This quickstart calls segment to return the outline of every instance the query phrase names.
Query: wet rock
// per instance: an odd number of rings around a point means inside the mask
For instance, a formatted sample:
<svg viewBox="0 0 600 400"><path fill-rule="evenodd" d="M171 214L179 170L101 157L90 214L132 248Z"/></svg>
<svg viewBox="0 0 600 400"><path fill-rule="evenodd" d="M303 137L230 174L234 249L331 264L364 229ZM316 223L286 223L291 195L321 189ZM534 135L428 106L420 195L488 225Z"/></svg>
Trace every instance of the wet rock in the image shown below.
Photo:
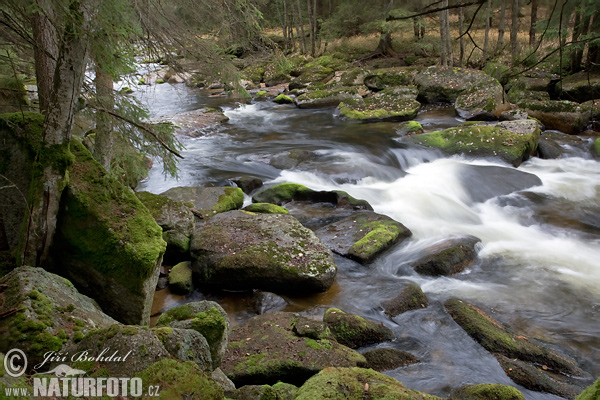
<svg viewBox="0 0 600 400"><path fill-rule="evenodd" d="M476 245L481 242L479 238L468 235L445 239L425 249L425 255L412 263L413 268L420 274L432 276L438 276L451 275L462 271L474 260L477 255Z"/></svg>
<svg viewBox="0 0 600 400"><path fill-rule="evenodd" d="M495 197L506 195L529 188L542 185L541 179L535 175L517 169L498 166L480 165L470 165L464 164L459 167L458 177L469 197L472 202L484 202Z"/></svg>
<svg viewBox="0 0 600 400"><path fill-rule="evenodd" d="M270 312L279 311L283 310L289 303L285 299L278 295L273 293L268 292L258 291L252 296L251 301L253 311L257 314L265 314Z"/></svg>
<svg viewBox="0 0 600 400"><path fill-rule="evenodd" d="M250 195L254 191L258 189L263 186L263 181L257 177L245 176L234 180L233 182L239 187L241 188L244 193Z"/></svg>
<svg viewBox="0 0 600 400"><path fill-rule="evenodd" d="M323 321L319 321L302 315L296 315L293 323L292 330L295 335L301 337L306 337L317 340L321 339L336 340L332 334L329 329Z"/></svg>
<svg viewBox="0 0 600 400"><path fill-rule="evenodd" d="M405 68L387 68L383 69L380 69L365 76L364 83L369 89L376 92L395 87L411 85L416 72L414 68L409 69Z"/></svg>
<svg viewBox="0 0 600 400"><path fill-rule="evenodd" d="M289 214L289 212L286 208L269 203L253 203L243 208L243 210L256 213L273 214Z"/></svg>
<svg viewBox="0 0 600 400"><path fill-rule="evenodd" d="M540 134L540 129L536 121L530 120L520 120L516 121L506 121L493 124L470 124L424 134L411 136L405 139L414 143L436 148L449 155L460 154L477 157L497 157L516 167L523 161L529 158L530 154L536 150Z"/></svg>
<svg viewBox="0 0 600 400"><path fill-rule="evenodd" d="M192 329L200 333L205 338L209 345L213 369L219 367L227 346L229 326L229 321L226 313L219 304L211 301L201 301L188 303L171 309L161 315L156 323L156 327L167 326L174 328L185 329Z"/></svg>
<svg viewBox="0 0 600 400"><path fill-rule="evenodd" d="M390 377L375 371L361 368L340 368L328 367L313 377L300 387L296 396L295 400L312 400L320 398L356 400L362 400L366 397L375 400L391 399L422 400L441 400L439 397L408 389L400 382Z"/></svg>
<svg viewBox="0 0 600 400"><path fill-rule="evenodd" d="M267 385L245 385L236 390L235 392L231 393L230 398L236 400L274 400L278 399L277 393L271 386Z"/></svg>
<svg viewBox="0 0 600 400"><path fill-rule="evenodd" d="M582 71L564 78L558 86L560 97L563 99L569 100L581 103L591 100L600 99L600 73L591 73L586 71Z"/></svg>
<svg viewBox="0 0 600 400"><path fill-rule="evenodd" d="M157 291L160 290L167 288L168 284L168 278L166 277L159 277L156 288Z"/></svg>
<svg viewBox="0 0 600 400"><path fill-rule="evenodd" d="M275 155L270 161L269 164L276 168L281 169L291 169L297 166L303 162L310 160L315 158L315 153L311 151L305 150L292 150L284 153Z"/></svg>
<svg viewBox="0 0 600 400"><path fill-rule="evenodd" d="M404 98L393 93L385 91L366 98L353 98L345 100L339 104L340 115L350 120L366 122L393 121L407 121L415 118L421 106L419 102L411 98Z"/></svg>
<svg viewBox="0 0 600 400"><path fill-rule="evenodd" d="M336 308L329 308L325 313L323 320L329 328L338 342L351 348L356 348L372 344L393 340L395 336L391 330L383 325L356 315L348 314L341 310Z"/></svg>
<svg viewBox="0 0 600 400"><path fill-rule="evenodd" d="M338 254L352 258L360 262L365 263L372 261L375 257L395 244L404 240L413 234L402 224L386 216L372 212L361 212L325 226L315 231L318 237L333 251Z"/></svg>
<svg viewBox="0 0 600 400"><path fill-rule="evenodd" d="M79 293L68 280L39 268L18 267L0 279L0 289L1 293L0 312L3 316L0 320L0 352L6 352L13 348L19 348L27 354L31 367L42 361L45 353L51 351L59 351L69 338L80 339L91 329L107 327L116 323L114 319L103 313L94 300Z"/></svg>
<svg viewBox="0 0 600 400"><path fill-rule="evenodd" d="M462 93L471 91L473 88L486 83L496 83L496 79L493 78L481 71L459 68L432 66L418 73L414 78L414 82L418 88L420 101L428 103L434 103L441 102L454 103Z"/></svg>
<svg viewBox="0 0 600 400"><path fill-rule="evenodd" d="M549 100L545 101L527 100L522 100L517 103L520 108L524 110L532 117L537 119L544 125L546 129L558 130L568 134L577 134L585 130L591 118L591 113L590 108L570 101L562 100Z"/></svg>
<svg viewBox="0 0 600 400"><path fill-rule="evenodd" d="M304 89L308 87L308 84L303 83L296 81L291 81L288 87L288 91L299 90Z"/></svg>
<svg viewBox="0 0 600 400"><path fill-rule="evenodd" d="M187 294L191 293L194 289L192 278L191 262L187 261L178 264L173 267L170 272L168 278L169 285L172 292L182 294Z"/></svg>
<svg viewBox="0 0 600 400"><path fill-rule="evenodd" d="M600 138L597 138L593 143L590 150L594 158L600 158Z"/></svg>
<svg viewBox="0 0 600 400"><path fill-rule="evenodd" d="M423 133L423 128L421 124L419 122L415 121L409 121L401 124L399 126L396 130L396 131L399 135L404 136L414 134L419 134Z"/></svg>
<svg viewBox="0 0 600 400"><path fill-rule="evenodd" d="M394 317L407 311L424 308L428 306L428 299L419 286L415 284L410 284L405 288L393 299L382 302L382 305L386 314L391 317Z"/></svg>
<svg viewBox="0 0 600 400"><path fill-rule="evenodd" d="M332 340L321 339L317 340L306 337L297 337L292 330L295 320L295 314L291 313L276 312L252 318L242 325L235 327L231 332L229 346L221 367L237 386L251 384L257 385L270 384L280 381L295 384L301 384L322 369L328 366L351 367L364 364L365 360L362 355Z"/></svg>
<svg viewBox="0 0 600 400"><path fill-rule="evenodd" d="M82 293L94 298L106 313L121 322L135 324L148 324L154 293L159 275L159 268L167 245L162 238L162 230L147 209L129 188L125 187L107 173L80 142L73 140L70 147L75 157L75 162L69 172L69 184L63 193L54 242L54 257L60 265L61 272L70 279Z"/></svg>
<svg viewBox="0 0 600 400"><path fill-rule="evenodd" d="M311 90L299 96L295 100L295 104L302 109L314 108L337 107L342 102L362 99L358 94L358 89L355 87L338 87L336 88Z"/></svg>
<svg viewBox="0 0 600 400"><path fill-rule="evenodd" d="M243 193L241 189L236 187L174 187L161 194L162 195L180 202L193 204L193 209L205 217L209 217L213 215L235 209L239 209L243 204Z"/></svg>
<svg viewBox="0 0 600 400"><path fill-rule="evenodd" d="M204 371L211 371L213 368L209 344L203 335L195 330L191 329L180 329L168 327L160 327L152 329L153 331L169 353L175 358L182 362L191 361L200 367Z"/></svg>
<svg viewBox="0 0 600 400"><path fill-rule="evenodd" d="M574 399L576 400L592 400L600 398L600 378L595 381L595 383L588 387L579 395Z"/></svg>
<svg viewBox="0 0 600 400"><path fill-rule="evenodd" d="M457 299L448 299L444 305L447 311L458 324L476 341L498 358L506 373L516 382L526 387L536 390L549 391L555 394L561 386L565 390L574 385L576 377L585 377L586 375L577 365L575 361L548 348L533 339L519 334L506 327L483 311L464 301ZM570 393L567 397L571 398L575 395Z"/></svg>
<svg viewBox="0 0 600 400"><path fill-rule="evenodd" d="M166 358L152 364L135 376L141 377L144 386L143 393L148 393L149 386L153 386L153 388L161 388L157 398L166 399L181 399L186 398L208 400L222 400L224 397L224 391L211 377L208 373L204 371L192 362L188 362L182 363L176 360Z"/></svg>
<svg viewBox="0 0 600 400"><path fill-rule="evenodd" d="M167 231L164 231L162 235L163 239L168 245L163 258L163 262L171 264L180 262L183 260L189 259L190 243L190 236L189 236L178 230L171 230Z"/></svg>
<svg viewBox="0 0 600 400"><path fill-rule="evenodd" d="M564 152L561 146L554 140L542 134L539 141L537 150L539 158L546 159L556 159L561 157Z"/></svg>
<svg viewBox="0 0 600 400"><path fill-rule="evenodd" d="M448 400L488 400L492 399L497 400L525 400L525 398L521 392L512 386L497 384L477 384L475 385L467 385L453 390L450 394Z"/></svg>
<svg viewBox="0 0 600 400"><path fill-rule="evenodd" d="M518 108L515 108L515 109L504 111L500 114L499 120L502 121L507 121L524 120L528 119L528 113Z"/></svg>
<svg viewBox="0 0 600 400"><path fill-rule="evenodd" d="M331 251L309 230L305 228L292 216L280 214L251 214L241 211L233 211L217 215L204 225L197 228L192 241L192 267L195 277L200 283L232 290L259 289L281 293L300 292L304 293L325 291L332 285L337 271Z"/></svg>
<svg viewBox="0 0 600 400"><path fill-rule="evenodd" d="M210 128L229 120L220 109L207 107L184 112L165 119L174 124L178 127L177 134L193 137L198 137L204 135Z"/></svg>
<svg viewBox="0 0 600 400"><path fill-rule="evenodd" d="M401 367L420 362L418 358L407 352L392 348L377 348L379 349L370 350L362 354L366 358L368 367L376 371L383 371L392 370Z"/></svg>

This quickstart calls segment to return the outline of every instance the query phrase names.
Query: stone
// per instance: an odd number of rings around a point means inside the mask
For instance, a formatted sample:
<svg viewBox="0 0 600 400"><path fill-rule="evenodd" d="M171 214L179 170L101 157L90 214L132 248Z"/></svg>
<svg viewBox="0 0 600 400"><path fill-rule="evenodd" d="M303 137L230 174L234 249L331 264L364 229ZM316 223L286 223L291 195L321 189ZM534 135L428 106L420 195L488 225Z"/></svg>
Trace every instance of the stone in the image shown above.
<svg viewBox="0 0 600 400"><path fill-rule="evenodd" d="M62 196L54 242L54 257L62 273L72 281L80 292L94 298L108 315L123 323L148 325L153 297L166 244L162 238L162 230L148 210L133 192L113 178L93 158L90 152L75 138L70 147L76 158L69 172L69 183Z"/></svg>
<svg viewBox="0 0 600 400"><path fill-rule="evenodd" d="M137 196L150 212L159 226L163 229L164 232L172 230L180 232L187 237L191 236L194 226L194 216L187 205L180 201L173 200L166 196L154 194L149 192L141 191L143 192L136 192Z"/></svg>
<svg viewBox="0 0 600 400"><path fill-rule="evenodd" d="M497 120L503 111L510 109L510 105L504 100L504 89L500 83L492 77L489 80L476 84L465 90L456 98L455 107L458 116L468 121L486 121Z"/></svg>
<svg viewBox="0 0 600 400"><path fill-rule="evenodd" d="M236 185L241 188L244 193L249 195L256 190L263 186L263 182L260 178L248 176L244 176L233 180Z"/></svg>
<svg viewBox="0 0 600 400"><path fill-rule="evenodd" d="M180 294L187 294L191 293L194 289L192 275L191 262L188 261L179 263L172 268L169 274L168 279L169 285L172 292Z"/></svg>
<svg viewBox="0 0 600 400"><path fill-rule="evenodd" d="M362 98L352 98L342 101L339 106L340 115L350 120L354 120L364 122L374 122L407 121L415 118L421 106L419 102L412 98L405 98L383 91L370 97Z"/></svg>
<svg viewBox="0 0 600 400"><path fill-rule="evenodd" d="M411 231L400 223L384 215L366 211L354 214L348 217L315 230L316 235L335 253L351 258L363 263L371 262L375 257L395 244L403 241L412 235Z"/></svg>
<svg viewBox="0 0 600 400"><path fill-rule="evenodd" d="M229 118L224 115L223 111L217 108L204 107L199 109L184 112L176 114L170 117L165 118L165 120L175 124L178 128L176 132L178 134L191 137L199 137L207 134L212 128L229 120Z"/></svg>
<svg viewBox="0 0 600 400"><path fill-rule="evenodd" d="M378 348L364 352L363 355L366 358L368 367L376 371L383 371L392 370L401 367L420 362L420 360L410 353L393 348Z"/></svg>
<svg viewBox="0 0 600 400"><path fill-rule="evenodd" d="M414 68L406 69L408 68L382 68L366 75L363 82L370 90L376 92L400 86L404 86L411 85L416 71Z"/></svg>
<svg viewBox="0 0 600 400"><path fill-rule="evenodd" d="M266 292L262 291L258 291L253 294L251 301L251 307L253 311L257 314L263 314L276 311L280 311L284 309L289 303L282 297L274 293Z"/></svg>
<svg viewBox="0 0 600 400"><path fill-rule="evenodd" d="M60 351L69 338L79 340L92 329L109 327L117 322L102 311L95 301L79 293L70 281L40 268L26 267L18 267L0 279L0 288L4 288L1 293L0 312L4 317L0 319L0 352L5 353L14 347L25 351L31 367L42 361L45 352Z"/></svg>
<svg viewBox="0 0 600 400"><path fill-rule="evenodd" d="M591 100L600 99L600 73L596 72L582 71L566 77L557 85L559 90L560 98L581 103Z"/></svg>
<svg viewBox="0 0 600 400"><path fill-rule="evenodd" d="M430 103L445 102L450 103L454 103L460 95L482 85L495 85L498 81L490 76L481 71L463 68L451 67L431 66L418 73L414 78L414 82L417 86L419 93L418 99L423 102Z"/></svg>
<svg viewBox="0 0 600 400"><path fill-rule="evenodd" d="M230 380L220 368L218 368L211 372L211 376L212 380L216 382L224 391L227 398L228 396L236 390L235 384Z"/></svg>
<svg viewBox="0 0 600 400"><path fill-rule="evenodd" d="M238 400L278 400L277 393L271 386L267 385L246 385L241 387L231 394L231 399Z"/></svg>
<svg viewBox="0 0 600 400"><path fill-rule="evenodd" d="M424 255L412 263L413 268L420 274L431 276L445 276L455 274L462 271L476 258L477 254L476 245L480 243L480 239L469 235L445 239L429 247L424 250Z"/></svg>
<svg viewBox="0 0 600 400"><path fill-rule="evenodd" d="M532 100L522 100L517 103L519 107L528 113L530 117L536 118L544 125L546 129L555 130L574 135L584 131L591 119L591 111L589 107L565 100L548 100L544 101Z"/></svg>
<svg viewBox="0 0 600 400"><path fill-rule="evenodd" d="M204 336L200 333L193 329L180 329L162 326L154 328L153 331L169 353L173 357L182 362L191 361L200 367L204 371L210 371L213 369L209 344Z"/></svg>
<svg viewBox="0 0 600 400"><path fill-rule="evenodd" d="M173 200L185 203L191 203L195 211L199 213L205 218L220 213L241 208L243 204L243 193L241 189L236 187L174 187L161 194Z"/></svg>
<svg viewBox="0 0 600 400"><path fill-rule="evenodd" d="M280 94L272 100L276 103L279 104L293 104L294 102L294 100L290 97L286 95L282 94Z"/></svg>
<svg viewBox="0 0 600 400"><path fill-rule="evenodd" d="M306 337L299 337L294 334L293 329L296 317L293 313L276 312L254 317L241 325L234 327L231 333L229 345L221 367L228 376L238 387L244 385L254 385L273 384L279 381L294 384L301 384L327 366L352 367L365 364L365 358L355 351L332 340L324 339L313 339Z"/></svg>
<svg viewBox="0 0 600 400"><path fill-rule="evenodd" d="M337 270L331 251L321 242L313 232L302 226L293 216L281 214L254 214L241 211L232 211L214 216L205 224L197 228L191 243L192 267L195 278L200 284L232 290L260 289L280 293L310 293L326 291L333 283Z"/></svg>
<svg viewBox="0 0 600 400"><path fill-rule="evenodd" d="M512 386L497 384L483 384L467 385L453 390L447 400L488 400L492 399L497 400L525 400L525 398L521 392Z"/></svg>
<svg viewBox="0 0 600 400"><path fill-rule="evenodd" d="M170 264L178 263L189 258L190 244L190 236L185 235L183 232L176 230L167 230L169 231L164 231L162 236L167 245L167 247L162 262Z"/></svg>
<svg viewBox="0 0 600 400"><path fill-rule="evenodd" d="M336 87L338 88L326 89L321 89L311 90L295 98L295 104L302 109L333 107L337 107L340 103L351 100L355 100L360 101L361 98L358 94L358 89L355 87Z"/></svg>
<svg viewBox="0 0 600 400"><path fill-rule="evenodd" d="M428 306L428 299L419 286L415 284L411 284L406 287L393 299L382 302L382 305L386 314L391 317L394 317L407 311L424 308Z"/></svg>
<svg viewBox="0 0 600 400"><path fill-rule="evenodd" d="M243 208L243 210L255 213L274 214L289 214L289 211L284 207L278 206L274 204L268 203L253 203Z"/></svg>
<svg viewBox="0 0 600 400"><path fill-rule="evenodd" d="M395 336L391 329L383 325L356 315L352 315L336 308L329 308L324 315L323 320L329 328L331 332L338 342L351 348L357 348L369 345L394 340Z"/></svg>

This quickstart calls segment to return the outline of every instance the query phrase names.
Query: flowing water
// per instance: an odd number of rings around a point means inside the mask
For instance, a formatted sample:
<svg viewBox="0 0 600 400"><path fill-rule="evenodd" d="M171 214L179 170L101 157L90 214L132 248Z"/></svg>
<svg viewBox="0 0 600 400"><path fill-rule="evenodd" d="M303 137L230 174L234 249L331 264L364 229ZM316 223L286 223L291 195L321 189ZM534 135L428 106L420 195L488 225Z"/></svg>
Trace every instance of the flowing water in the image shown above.
<svg viewBox="0 0 600 400"><path fill-rule="evenodd" d="M331 305L382 322L394 330L398 340L379 346L391 346L414 353L423 362L386 372L409 387L445 397L453 387L482 382L514 385L491 354L475 343L444 311L443 302L450 297L457 297L476 304L516 330L555 345L575 357L594 378L600 375L600 163L591 159L585 149L570 149L570 157L556 160L531 159L517 169L539 176L543 184L513 193L529 177L496 160L447 158L433 151L406 146L399 141L395 123L359 124L346 122L336 117L334 109L301 110L289 105L260 102L245 105L229 103L182 86L160 85L143 97L154 115L164 116L209 105L222 105L230 121L198 138L181 138L185 146L179 179L165 179L158 163L137 189L160 193L174 186L232 185L231 180L244 175L258 176L268 184L291 182L303 184L315 190L343 190L355 197L369 201L377 213L387 214L413 231L412 239L391 249L366 267L336 255L339 271L334 286L326 293L300 298L285 298L290 302L285 310L320 315ZM477 261L462 273L449 277L427 277L416 274L409 265L425 247L452 234L471 234L483 240ZM234 324L254 316L247 306L248 295L213 294L196 292L184 299L163 294L158 309L204 298L219 301L229 313ZM381 302L395 297L408 281L418 284L430 299L430 307L389 318L382 312ZM458 125L452 109L429 107L417 116L426 131ZM282 169L269 165L270 161L287 155L292 149L305 156ZM560 399L553 395L530 391L517 386L529 400Z"/></svg>

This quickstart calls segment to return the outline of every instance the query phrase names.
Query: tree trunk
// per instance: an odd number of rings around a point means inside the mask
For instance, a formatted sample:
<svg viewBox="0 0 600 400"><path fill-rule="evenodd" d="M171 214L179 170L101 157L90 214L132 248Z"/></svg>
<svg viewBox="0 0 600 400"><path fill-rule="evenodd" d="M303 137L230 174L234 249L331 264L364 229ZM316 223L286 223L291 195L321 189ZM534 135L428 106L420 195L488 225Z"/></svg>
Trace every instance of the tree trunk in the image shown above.
<svg viewBox="0 0 600 400"><path fill-rule="evenodd" d="M300 0L297 0L297 4L299 20L300 27L301 33L301 40L303 52L305 55L307 52L307 47L306 38L304 30L304 22L301 7Z"/></svg>
<svg viewBox="0 0 600 400"><path fill-rule="evenodd" d="M447 51L446 28L446 15L445 10L440 12L439 20L440 22L440 43L441 45L440 62L443 67L448 65ZM440 7L446 7L448 4L448 0L443 0Z"/></svg>
<svg viewBox="0 0 600 400"><path fill-rule="evenodd" d="M33 36L35 44L34 49L35 67L39 101L40 108L40 112L47 113L51 96L53 75L56 68L56 60L58 56L58 41L56 29L48 18L53 16L51 5L47 0L40 0L39 3L41 11L34 14L31 18Z"/></svg>
<svg viewBox="0 0 600 400"><path fill-rule="evenodd" d="M488 56L489 40L490 23L491 13L491 0L487 0L487 4L485 16L486 20L485 26L485 30L483 50L482 62L483 66L487 61Z"/></svg>
<svg viewBox="0 0 600 400"><path fill-rule="evenodd" d="M21 238L19 260L21 265L43 266L48 257L49 249L54 236L61 194L66 185L67 175L72 158L69 148L76 104L81 89L84 72L88 41L84 34L89 22L87 9L81 1L71 1L69 8L69 18L66 24L53 77L52 91L43 128L43 146L37 157L39 169L31 183L28 202L30 210L23 236Z"/></svg>
<svg viewBox="0 0 600 400"><path fill-rule="evenodd" d="M314 57L315 55L315 31L313 15L311 4L311 0L307 0L308 19L309 21L309 30L311 49L311 56Z"/></svg>
<svg viewBox="0 0 600 400"><path fill-rule="evenodd" d="M453 56L452 43L451 36L450 23L449 10L445 10L446 15L445 19L446 25L445 31L446 29L446 38L447 56L448 64L449 66L453 66ZM448 1L446 0L446 5L448 5Z"/></svg>
<svg viewBox="0 0 600 400"><path fill-rule="evenodd" d="M512 20L510 36L511 48L511 56L513 65L515 65L517 61L519 55L518 40L517 42L518 37L519 21L519 0L512 0Z"/></svg>
<svg viewBox="0 0 600 400"><path fill-rule="evenodd" d="M460 35L459 44L460 48L459 57L459 66L462 67L463 65L464 60L465 46L463 34L464 26L464 12L463 7L459 7L459 37Z"/></svg>
<svg viewBox="0 0 600 400"><path fill-rule="evenodd" d="M596 42L595 44L589 44L588 50L588 54L586 62L586 70L591 71L600 70L600 44ZM600 32L600 16L597 12L593 17L593 19L590 28L590 32Z"/></svg>
<svg viewBox="0 0 600 400"><path fill-rule="evenodd" d="M591 18L591 14L585 13L581 9L577 14L580 18L576 18L573 31L572 42L578 41L581 36L587 35L590 23ZM571 73L575 73L581 70L581 66L583 59L584 44L579 45L579 43L574 50L571 55ZM580 4L583 5L583 2Z"/></svg>
<svg viewBox="0 0 600 400"><path fill-rule="evenodd" d="M94 158L109 172L113 155L113 149L114 135L111 117L106 114L101 112L97 112L96 117L96 137L94 145ZM112 110L114 106L113 77L108 74L96 62L96 76L95 80L96 92L96 98L102 108L108 110Z"/></svg>
<svg viewBox="0 0 600 400"><path fill-rule="evenodd" d="M531 15L529 35L529 45L532 46L534 45L536 36L535 27L537 21L538 1L539 0L531 0Z"/></svg>
<svg viewBox="0 0 600 400"><path fill-rule="evenodd" d="M380 40L376 49L374 53L378 53L385 56L392 57L398 56L392 45L392 38L390 32L386 33L381 32Z"/></svg>
<svg viewBox="0 0 600 400"><path fill-rule="evenodd" d="M504 43L504 38L506 19L506 0L501 0L500 18L498 30L498 37L496 47L495 54L499 54L502 50Z"/></svg>
<svg viewBox="0 0 600 400"><path fill-rule="evenodd" d="M287 0L283 0L283 10L284 32L285 46L285 50L289 49L290 40L289 31L288 17L287 6Z"/></svg>

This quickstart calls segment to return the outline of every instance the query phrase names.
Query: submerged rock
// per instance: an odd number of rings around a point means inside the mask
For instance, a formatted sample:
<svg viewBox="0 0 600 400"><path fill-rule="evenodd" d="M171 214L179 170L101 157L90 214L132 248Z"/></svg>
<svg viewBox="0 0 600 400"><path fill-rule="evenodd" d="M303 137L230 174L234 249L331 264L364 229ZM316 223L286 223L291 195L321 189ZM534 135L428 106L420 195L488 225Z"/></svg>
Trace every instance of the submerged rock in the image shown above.
<svg viewBox="0 0 600 400"><path fill-rule="evenodd" d="M292 216L280 214L254 214L241 211L232 211L217 215L196 230L192 242L192 267L196 278L200 283L231 290L260 289L282 293L305 293L326 291L333 283L337 271L331 251L319 240L313 232L304 227Z"/></svg>
<svg viewBox="0 0 600 400"><path fill-rule="evenodd" d="M391 317L394 317L407 311L424 308L428 306L428 299L419 286L415 284L411 284L406 287L393 299L382 302L382 305L386 314Z"/></svg>
<svg viewBox="0 0 600 400"><path fill-rule="evenodd" d="M442 400L438 397L409 389L395 379L373 370L360 368L339 368L329 367L308 380L305 384L301 386L295 398L297 400L332 399L363 400L367 398L373 400L393 399L414 400Z"/></svg>
<svg viewBox="0 0 600 400"><path fill-rule="evenodd" d="M334 252L357 260L364 263L372 261L378 255L395 244L404 240L412 235L411 231L400 223L386 216L372 212L361 212L352 215L340 221L329 224L315 231L318 237Z"/></svg>
<svg viewBox="0 0 600 400"><path fill-rule="evenodd" d="M481 240L473 236L463 236L445 239L425 249L425 255L421 257L416 261L411 264L416 272L424 275L437 276L451 275L463 271L475 258L477 254L476 246Z"/></svg>
<svg viewBox="0 0 600 400"><path fill-rule="evenodd" d="M252 318L245 323L234 328L231 333L229 346L221 368L236 385L253 385L272 384L279 381L295 384L301 384L307 379L324 368L330 366L350 367L365 364L364 356L338 343L334 340L299 337L292 330L295 323L295 314L291 313L276 312Z"/></svg>
<svg viewBox="0 0 600 400"><path fill-rule="evenodd" d="M410 353L393 348L378 348L376 349L368 351L363 354L367 361L367 367L377 371L383 371L392 370L401 367L420 362L419 359Z"/></svg>
<svg viewBox="0 0 600 400"><path fill-rule="evenodd" d="M161 194L161 195L180 202L192 204L195 211L205 217L209 217L215 214L241 208L243 204L243 192L240 188L234 187L174 187Z"/></svg>
<svg viewBox="0 0 600 400"><path fill-rule="evenodd" d="M270 292L258 291L252 296L251 300L251 306L252 310L257 314L265 314L270 312L279 311L283 310L289 303L285 299L278 295Z"/></svg>
<svg viewBox="0 0 600 400"><path fill-rule="evenodd" d="M51 351L60 351L69 338L80 340L90 329L104 328L117 323L114 319L103 313L94 300L79 293L68 280L39 268L18 267L0 279L1 295L0 312L3 316L0 320L0 352L4 353L13 348L18 348L26 352L31 367L42 361L44 354Z"/></svg>
<svg viewBox="0 0 600 400"><path fill-rule="evenodd" d="M325 313L323 320L329 328L331 332L338 342L352 348L356 348L372 344L393 340L395 336L393 332L382 324L369 320L357 315L348 314L341 310L336 308L330 308Z"/></svg>
<svg viewBox="0 0 600 400"><path fill-rule="evenodd" d="M478 384L474 385L468 385L453 390L450 394L448 400L525 400L525 398L521 392L512 386L497 384Z"/></svg>
<svg viewBox="0 0 600 400"><path fill-rule="evenodd" d="M516 169L507 167L487 165L477 165L461 164L458 171L458 177L471 202L484 202L495 197L506 195L532 187L542 185L541 179L536 175Z"/></svg>
<svg viewBox="0 0 600 400"><path fill-rule="evenodd" d="M121 322L133 324L148 324L153 297L159 274L159 269L166 246L162 238L162 230L147 209L131 190L114 179L93 158L91 154L79 141L73 140L70 147L76 159L69 173L69 184L63 193L54 243L55 257L61 267L61 271L84 293L97 301L105 312Z"/></svg>

